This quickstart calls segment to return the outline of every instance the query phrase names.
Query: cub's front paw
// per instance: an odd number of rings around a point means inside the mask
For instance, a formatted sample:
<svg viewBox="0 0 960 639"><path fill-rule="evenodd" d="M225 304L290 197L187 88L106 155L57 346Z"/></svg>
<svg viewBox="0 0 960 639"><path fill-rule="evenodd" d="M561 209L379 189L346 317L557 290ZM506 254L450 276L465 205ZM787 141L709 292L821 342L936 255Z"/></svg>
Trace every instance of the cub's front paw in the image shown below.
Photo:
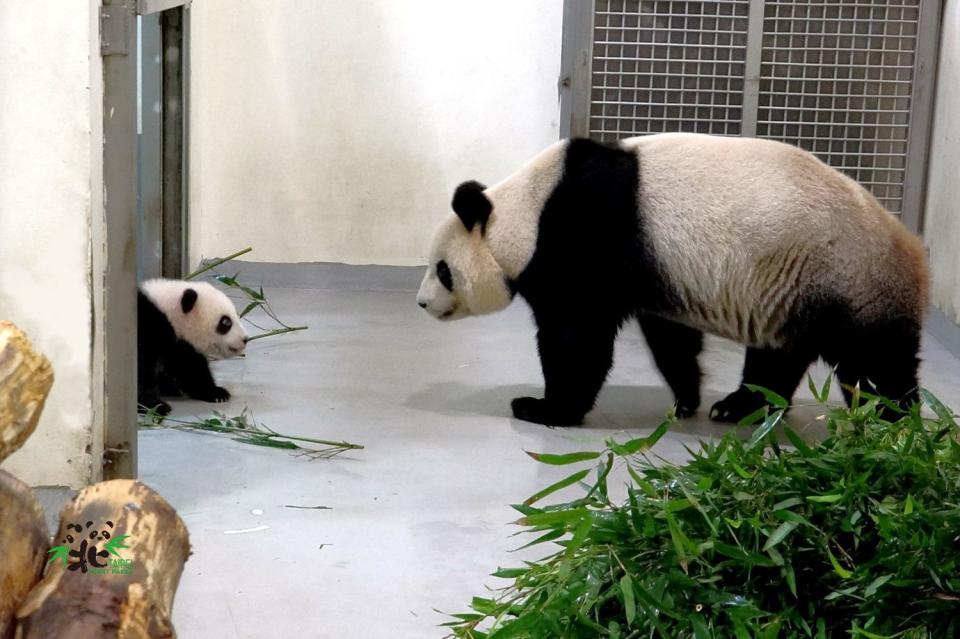
<svg viewBox="0 0 960 639"><path fill-rule="evenodd" d="M549 426L573 426L582 424L583 416L572 415L561 411L554 410L545 400L531 397L521 397L512 400L511 405L514 417L521 420Z"/></svg>
<svg viewBox="0 0 960 639"><path fill-rule="evenodd" d="M201 393L194 393L189 396L194 399L214 403L220 403L228 401L231 396L230 392L225 388L217 386L213 386L213 387Z"/></svg>
<svg viewBox="0 0 960 639"><path fill-rule="evenodd" d="M674 406L674 414L679 419L684 419L689 418L695 415L699 406L699 402L683 402L678 400Z"/></svg>
<svg viewBox="0 0 960 639"><path fill-rule="evenodd" d="M715 421L735 424L767 405L762 393L754 392L742 386L739 389L713 405L710 412L710 418Z"/></svg>

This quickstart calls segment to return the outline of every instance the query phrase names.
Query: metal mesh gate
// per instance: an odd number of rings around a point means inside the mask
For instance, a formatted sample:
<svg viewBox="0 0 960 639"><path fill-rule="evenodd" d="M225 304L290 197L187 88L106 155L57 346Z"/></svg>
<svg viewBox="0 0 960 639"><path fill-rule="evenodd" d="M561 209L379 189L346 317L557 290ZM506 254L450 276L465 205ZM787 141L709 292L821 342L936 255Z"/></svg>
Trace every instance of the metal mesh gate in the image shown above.
<svg viewBox="0 0 960 639"><path fill-rule="evenodd" d="M573 81L572 133L607 141L648 133L683 131L764 137L784 141L807 149L868 187L894 214L921 205L922 186L914 186L911 194L909 180L922 179L929 120L933 60L935 56L939 3L935 0L594 0L589 25L580 34L589 50L581 74L588 77L579 91ZM565 34L565 54L576 49L569 47L570 30ZM576 64L566 64L573 75L577 74Z"/></svg>
<svg viewBox="0 0 960 639"><path fill-rule="evenodd" d="M593 59L589 134L597 139L614 140L639 134L678 131L739 135L741 131L744 70L746 61L749 0L722 2L599 0L595 7Z"/></svg>

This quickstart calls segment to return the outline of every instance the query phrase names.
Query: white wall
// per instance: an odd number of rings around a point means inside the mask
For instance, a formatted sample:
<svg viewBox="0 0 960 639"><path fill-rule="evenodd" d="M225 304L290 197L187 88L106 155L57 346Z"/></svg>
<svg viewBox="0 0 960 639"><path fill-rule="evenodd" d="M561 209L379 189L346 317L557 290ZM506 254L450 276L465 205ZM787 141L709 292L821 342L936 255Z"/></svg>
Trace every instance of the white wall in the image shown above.
<svg viewBox="0 0 960 639"><path fill-rule="evenodd" d="M946 0L944 7L944 25L942 35L929 172L924 234L925 242L929 248L933 275L933 303L955 322L960 323L960 0Z"/></svg>
<svg viewBox="0 0 960 639"><path fill-rule="evenodd" d="M55 10L45 2L0 2L0 317L17 323L53 364L55 381L37 430L24 448L4 463L3 468L31 484L82 486L93 476L91 396L91 303L90 270L91 174L94 154L91 142L91 64L99 66L99 59L91 56L91 30L94 1L59 3Z"/></svg>
<svg viewBox="0 0 960 639"><path fill-rule="evenodd" d="M191 11L190 196L190 260L225 254L252 244L251 259L280 262L322 261L410 265L424 263L433 226L446 212L455 185L472 177L492 184L557 137L562 0L358 0L351 2L318 2L314 0L194 0Z"/></svg>

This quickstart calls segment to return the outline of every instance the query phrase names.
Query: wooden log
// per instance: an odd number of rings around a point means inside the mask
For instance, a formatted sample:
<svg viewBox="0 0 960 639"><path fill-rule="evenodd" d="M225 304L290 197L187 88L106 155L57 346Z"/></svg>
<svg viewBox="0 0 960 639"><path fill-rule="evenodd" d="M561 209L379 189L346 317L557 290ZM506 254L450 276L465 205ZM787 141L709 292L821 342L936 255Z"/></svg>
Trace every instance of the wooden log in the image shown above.
<svg viewBox="0 0 960 639"><path fill-rule="evenodd" d="M34 350L24 333L10 322L0 321L0 462L21 446L35 429L53 381L52 367L46 357Z"/></svg>
<svg viewBox="0 0 960 639"><path fill-rule="evenodd" d="M49 544L49 535L42 508L29 487L5 471L0 470L0 594L0 639L11 639L16 625L14 614L23 600L41 578Z"/></svg>
<svg viewBox="0 0 960 639"><path fill-rule="evenodd" d="M131 480L114 480L96 484L81 491L62 513L46 573L18 610L17 639L105 639L150 639L175 637L171 616L174 597L185 562L190 552L187 528L173 508L158 494L140 482Z"/></svg>

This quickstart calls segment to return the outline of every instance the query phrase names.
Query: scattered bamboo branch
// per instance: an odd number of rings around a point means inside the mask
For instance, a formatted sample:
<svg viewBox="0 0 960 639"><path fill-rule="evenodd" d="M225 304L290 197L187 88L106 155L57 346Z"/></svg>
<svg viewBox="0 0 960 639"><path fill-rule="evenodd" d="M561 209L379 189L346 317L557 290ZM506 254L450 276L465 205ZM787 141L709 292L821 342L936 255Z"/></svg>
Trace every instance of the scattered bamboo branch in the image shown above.
<svg viewBox="0 0 960 639"><path fill-rule="evenodd" d="M248 247L226 257L214 259L210 262L205 264L193 272L184 277L183 279L188 280L196 278L197 276L215 268L220 265L252 251L252 247Z"/></svg>
<svg viewBox="0 0 960 639"><path fill-rule="evenodd" d="M267 300L261 284L258 290L243 284L238 280L239 272L231 276L224 275L215 271L216 267L247 253L253 250L251 246L225 257L211 261L184 278L191 279L205 272L213 271L215 280L228 287L239 291L247 300L246 306L239 312L239 316L258 329L265 332L253 336L249 339L252 340L309 329L307 326L290 326L283 322L273 310ZM269 330L261 327L247 317L250 312L259 308L275 322L280 325L281 329Z"/></svg>
<svg viewBox="0 0 960 639"><path fill-rule="evenodd" d="M140 426L144 428L169 428L181 430L192 430L235 435L232 440L253 445L297 451L297 455L301 455L314 459L329 459L349 450L363 450L365 446L344 441L335 441L282 434L253 419L248 410L244 409L239 416L229 417L219 412L214 412L214 416L204 419L184 420L161 416L152 411L145 414L141 419ZM320 446L302 446L296 442L301 442Z"/></svg>
<svg viewBox="0 0 960 639"><path fill-rule="evenodd" d="M300 326L296 327L287 327L280 329L273 330L250 337L248 341L251 341L276 335L309 329L307 326Z"/></svg>

